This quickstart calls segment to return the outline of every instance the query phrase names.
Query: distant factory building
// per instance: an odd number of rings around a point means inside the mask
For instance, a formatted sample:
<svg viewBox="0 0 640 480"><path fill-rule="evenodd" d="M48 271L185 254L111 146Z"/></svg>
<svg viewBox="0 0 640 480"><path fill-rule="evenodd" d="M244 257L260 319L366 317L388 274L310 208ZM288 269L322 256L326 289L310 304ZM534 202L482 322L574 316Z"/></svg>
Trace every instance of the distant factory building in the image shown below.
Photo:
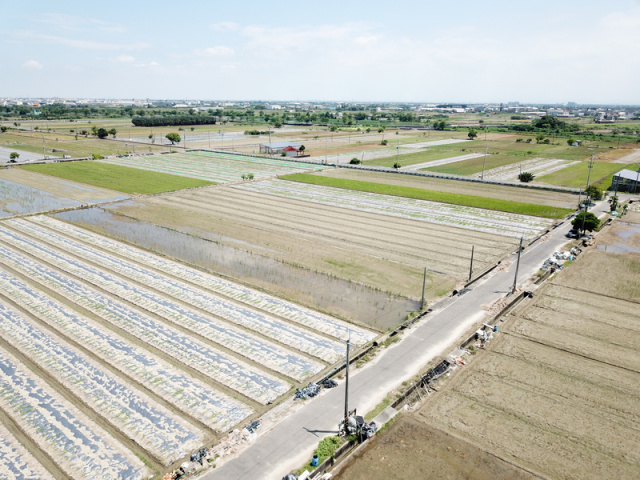
<svg viewBox="0 0 640 480"><path fill-rule="evenodd" d="M624 169L613 175L611 190L622 192L639 193L640 191L640 184L639 180L640 174L640 169L636 171Z"/></svg>

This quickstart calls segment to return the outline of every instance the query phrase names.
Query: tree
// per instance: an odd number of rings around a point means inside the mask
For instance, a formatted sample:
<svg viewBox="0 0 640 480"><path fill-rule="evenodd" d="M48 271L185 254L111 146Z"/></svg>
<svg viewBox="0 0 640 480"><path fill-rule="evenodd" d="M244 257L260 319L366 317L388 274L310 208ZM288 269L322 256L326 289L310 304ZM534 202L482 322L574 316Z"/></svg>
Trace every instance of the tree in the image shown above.
<svg viewBox="0 0 640 480"><path fill-rule="evenodd" d="M395 164L394 162L393 168L397 170L397 169L401 168L401 166L397 161Z"/></svg>
<svg viewBox="0 0 640 480"><path fill-rule="evenodd" d="M2 133L5 133L8 129L9 128L5 126L1 126L0 129Z"/></svg>
<svg viewBox="0 0 640 480"><path fill-rule="evenodd" d="M112 135L114 139L115 137L116 139L117 131L115 128L111 128L108 132L108 134Z"/></svg>
<svg viewBox="0 0 640 480"><path fill-rule="evenodd" d="M543 134L540 134L536 135L536 143L542 143L545 137Z"/></svg>
<svg viewBox="0 0 640 480"><path fill-rule="evenodd" d="M304 154L304 152L306 149L307 148L303 145L301 145L301 147L299 149L300 153L303 154Z"/></svg>
<svg viewBox="0 0 640 480"><path fill-rule="evenodd" d="M385 139L386 140L382 140L380 144L383 145L387 145L388 141Z"/></svg>
<svg viewBox="0 0 640 480"><path fill-rule="evenodd" d="M575 230L583 230L583 221L584 223L584 231L591 231L595 230L599 227L600 221L594 213L587 212L585 217L585 212L581 211L574 219L572 222L573 228Z"/></svg>
<svg viewBox="0 0 640 480"><path fill-rule="evenodd" d="M585 189L585 193L590 197L595 200L600 200L602 197L602 190L596 185L590 185L589 187Z"/></svg>
<svg viewBox="0 0 640 480"><path fill-rule="evenodd" d="M107 137L108 135L108 131L104 128L100 128L97 130L97 134L98 138L103 139Z"/></svg>
<svg viewBox="0 0 640 480"><path fill-rule="evenodd" d="M355 157L351 159L349 163L353 165L357 165L361 163L361 160Z"/></svg>
<svg viewBox="0 0 640 480"><path fill-rule="evenodd" d="M578 141L574 138L572 137L568 139L567 142L568 145L571 146Z"/></svg>
<svg viewBox="0 0 640 480"><path fill-rule="evenodd" d="M17 152L11 152L10 155L10 159L13 164L20 156L21 155Z"/></svg>
<svg viewBox="0 0 640 480"><path fill-rule="evenodd" d="M617 208L619 203L619 199L617 195L613 195L615 196L610 197L608 201L610 205L610 208L611 212L617 211Z"/></svg>
<svg viewBox="0 0 640 480"><path fill-rule="evenodd" d="M519 174L518 178L521 182L526 183L530 182L531 181L535 178L535 175L533 173L527 172L523 172Z"/></svg>
<svg viewBox="0 0 640 480"><path fill-rule="evenodd" d="M94 126L91 127L91 134L93 135L97 135L98 133L98 127L94 125Z"/></svg>
<svg viewBox="0 0 640 480"><path fill-rule="evenodd" d="M475 129L471 129L468 133L468 136L470 140L472 140L476 138L477 136L478 135L476 130Z"/></svg>
<svg viewBox="0 0 640 480"><path fill-rule="evenodd" d="M174 132L173 132L166 134L166 138L171 141L172 146L173 145L177 142L178 144L181 140L181 138L179 134Z"/></svg>

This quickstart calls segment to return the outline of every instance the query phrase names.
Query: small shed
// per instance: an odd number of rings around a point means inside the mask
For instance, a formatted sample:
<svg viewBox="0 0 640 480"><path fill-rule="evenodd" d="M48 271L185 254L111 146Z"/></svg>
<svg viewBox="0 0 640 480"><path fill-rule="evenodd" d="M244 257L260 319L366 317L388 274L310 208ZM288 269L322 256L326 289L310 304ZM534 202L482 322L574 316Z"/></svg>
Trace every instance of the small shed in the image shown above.
<svg viewBox="0 0 640 480"><path fill-rule="evenodd" d="M282 151L282 152L286 154L286 156L290 157L297 156L300 154L300 150L294 147L290 146L283 148Z"/></svg>

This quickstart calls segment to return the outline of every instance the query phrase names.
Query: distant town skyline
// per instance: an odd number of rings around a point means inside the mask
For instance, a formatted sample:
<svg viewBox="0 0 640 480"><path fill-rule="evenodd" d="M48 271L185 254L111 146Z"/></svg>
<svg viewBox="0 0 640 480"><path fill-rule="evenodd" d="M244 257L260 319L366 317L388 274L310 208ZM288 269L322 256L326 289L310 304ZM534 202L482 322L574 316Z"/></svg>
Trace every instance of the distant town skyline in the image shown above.
<svg viewBox="0 0 640 480"><path fill-rule="evenodd" d="M457 3L400 1L394 3L371 1L304 3L285 1L259 2L111 2L107 5L73 1L16 3L2 0L4 45L0 52L0 97L211 99L282 101L307 99L317 101L495 103L514 101L535 104L589 104L640 105L640 58L634 50L640 42L640 1L633 0L594 1L590 0L540 1L534 5L501 0L490 0L481 3L462 0Z"/></svg>

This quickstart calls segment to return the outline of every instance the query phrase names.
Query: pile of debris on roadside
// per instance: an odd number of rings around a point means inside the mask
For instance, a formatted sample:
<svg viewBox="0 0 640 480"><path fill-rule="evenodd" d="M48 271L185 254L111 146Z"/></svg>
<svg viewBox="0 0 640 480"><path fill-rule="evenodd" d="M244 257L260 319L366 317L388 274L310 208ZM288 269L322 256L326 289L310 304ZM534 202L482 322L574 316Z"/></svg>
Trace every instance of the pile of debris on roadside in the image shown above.
<svg viewBox="0 0 640 480"><path fill-rule="evenodd" d="M582 251L581 247L575 247L571 248L570 252L555 252L551 257L546 260L541 268L545 271L550 269L559 270L563 268L566 261L573 261Z"/></svg>
<svg viewBox="0 0 640 480"><path fill-rule="evenodd" d="M339 384L334 379L326 378L318 384L314 383L310 383L305 387L301 389L297 389L294 400L301 399L305 400L316 396L320 393L321 387L327 389L335 388Z"/></svg>

